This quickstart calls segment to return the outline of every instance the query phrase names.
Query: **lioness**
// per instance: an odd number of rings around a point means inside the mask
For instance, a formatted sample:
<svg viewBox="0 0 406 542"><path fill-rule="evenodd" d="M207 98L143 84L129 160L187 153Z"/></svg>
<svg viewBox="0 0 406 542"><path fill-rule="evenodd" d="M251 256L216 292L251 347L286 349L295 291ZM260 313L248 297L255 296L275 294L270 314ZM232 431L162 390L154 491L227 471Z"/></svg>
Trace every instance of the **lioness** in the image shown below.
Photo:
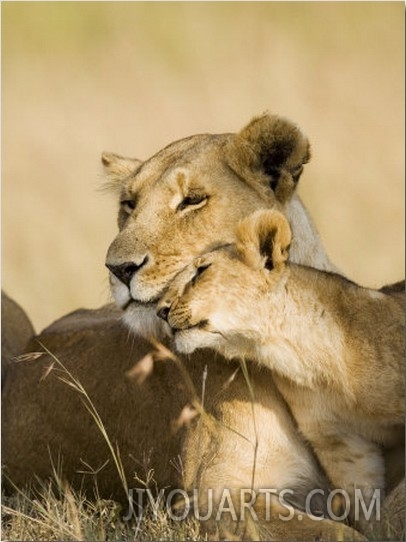
<svg viewBox="0 0 406 542"><path fill-rule="evenodd" d="M197 255L215 245L233 241L236 222L257 209L277 206L288 218L295 235L290 254L293 260L322 269L333 269L311 220L295 190L304 166L310 158L309 141L293 123L277 116L266 114L252 120L239 134L197 135L172 143L145 162L124 158L108 153L103 154L102 160L112 188L118 192L120 200L118 223L120 231L108 250L106 264L110 271L112 291L117 304L125 310L125 321L133 331L156 334L161 327L155 312L155 304L172 278Z"/></svg>
<svg viewBox="0 0 406 542"><path fill-rule="evenodd" d="M193 355L188 361L195 388L200 391L206 364L208 368L204 406L216 422L196 419L173 436L170 426L180 415L188 395L178 390L182 383L172 364L156 364L152 374L139 389L123 375L152 348L140 335L159 334L162 325L155 313L157 300L172 278L200 252L220 243L233 241L237 220L257 209L276 206L289 217L296 236L291 252L296 260L324 269L332 268L309 216L295 192L303 166L309 159L309 143L299 129L289 121L273 115L264 115L253 120L238 134L198 135L173 143L145 162L104 153L102 159L110 184L120 197L119 226L120 232L109 249L106 262L111 271L112 290L117 304L124 310L124 319L132 334L121 326L121 312L110 307L67 316L43 332L38 338L80 381L94 402L113 442L118 444L130 487L134 485L133 472L146 479L150 468L159 487L178 487L180 477L188 490L197 487L202 496L211 489L251 487L254 463L256 487L274 484L279 487L293 485L295 506L303 508L308 490L325 486L324 478L299 434L292 433L292 419L285 403L275 388L271 376L250 368L250 381L255 393L255 427L252 395L238 366L225 365L211 351ZM21 484L31 479L34 472L45 478L51 473L50 454L56 464L60 452L63 474L71 481L97 480L102 494L119 493L122 489L106 444L75 391L58 380L60 372L48 369L55 360L47 354L33 361L15 365L6 386L3 402L3 459L10 477ZM311 537L329 527L304 520L295 526ZM292 522L284 522L282 527L272 523L272 537L279 538L292 531ZM269 472L269 456L275 457L275 469ZM42 350L38 343L32 343L28 351ZM290 443L281 451L277 442Z"/></svg>
<svg viewBox="0 0 406 542"><path fill-rule="evenodd" d="M287 262L292 236L287 219L279 211L258 211L241 221L237 229L235 244L216 249L198 258L176 277L158 306L158 313L170 326L174 333L176 346L181 352L192 353L196 348L210 347L230 359L238 357L254 360L273 371L275 382L289 405L302 432L313 446L329 478L335 487L345 490L355 503L355 489L359 488L368 503L376 489L384 491L384 465L381 446L394 444L404 431L404 386L405 324L404 307L395 296L358 286L339 275Z"/></svg>

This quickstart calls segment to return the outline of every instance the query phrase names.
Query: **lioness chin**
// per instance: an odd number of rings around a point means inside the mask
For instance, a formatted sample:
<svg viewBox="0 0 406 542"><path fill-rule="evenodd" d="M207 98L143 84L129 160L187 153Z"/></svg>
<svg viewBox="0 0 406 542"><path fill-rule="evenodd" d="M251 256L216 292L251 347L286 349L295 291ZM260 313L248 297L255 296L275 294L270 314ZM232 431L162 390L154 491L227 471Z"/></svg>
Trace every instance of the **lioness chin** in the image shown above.
<svg viewBox="0 0 406 542"><path fill-rule="evenodd" d="M345 490L351 499L353 520L356 490L360 490L369 507L377 491L384 492L384 465L381 445L391 446L400 440L404 430L404 385L405 321L404 308L396 292L392 295L358 286L339 275L287 262L292 236L288 222L281 212L261 210L241 221L236 232L236 243L213 250L199 257L176 277L158 305L158 313L173 329L177 349L191 354L197 347L213 348L229 359L239 357L255 361L273 371L275 382L291 409L301 431L312 445L334 487ZM365 525L361 514L358 522Z"/></svg>

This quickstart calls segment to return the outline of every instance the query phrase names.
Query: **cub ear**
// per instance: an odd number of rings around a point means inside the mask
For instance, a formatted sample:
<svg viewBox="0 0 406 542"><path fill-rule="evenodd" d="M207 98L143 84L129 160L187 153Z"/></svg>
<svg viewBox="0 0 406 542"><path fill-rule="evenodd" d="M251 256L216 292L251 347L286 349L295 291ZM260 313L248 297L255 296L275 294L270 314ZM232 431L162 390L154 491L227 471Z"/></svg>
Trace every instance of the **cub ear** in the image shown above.
<svg viewBox="0 0 406 542"><path fill-rule="evenodd" d="M283 214L275 210L259 210L242 220L237 227L236 238L236 247L244 262L251 267L258 270L265 268L269 270L280 268L284 264L287 259L292 236L291 229L287 220Z"/></svg>
<svg viewBox="0 0 406 542"><path fill-rule="evenodd" d="M255 180L257 184L259 175L265 184L272 189L277 199L282 203L286 202L292 195L296 187L304 166L310 159L310 146L307 138L294 123L284 118L266 113L255 118L232 139L228 148L228 154L230 165L250 183Z"/></svg>
<svg viewBox="0 0 406 542"><path fill-rule="evenodd" d="M143 162L137 159L128 158L109 152L102 152L101 159L105 174L108 182L114 185L114 183L122 181L137 171Z"/></svg>

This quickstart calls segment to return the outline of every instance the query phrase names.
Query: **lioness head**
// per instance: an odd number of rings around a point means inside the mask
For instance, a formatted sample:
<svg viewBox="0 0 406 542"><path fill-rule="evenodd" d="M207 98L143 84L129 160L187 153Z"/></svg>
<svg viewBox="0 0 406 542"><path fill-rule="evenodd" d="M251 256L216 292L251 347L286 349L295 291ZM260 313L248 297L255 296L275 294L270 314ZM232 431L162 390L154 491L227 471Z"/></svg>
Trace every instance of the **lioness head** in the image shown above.
<svg viewBox="0 0 406 542"><path fill-rule="evenodd" d="M211 347L218 350L227 357L232 357L249 349L248 344L252 344L257 338L259 346L263 334L260 329L255 330L255 321L267 321L268 316L261 317L261 303L272 291L277 292L286 282L287 275L285 263L291 241L291 231L285 216L276 210L259 210L241 221L236 230L236 242L213 250L202 256L198 257L175 278L158 304L158 315L169 323L175 337L175 344L181 352L190 353L201 347Z"/></svg>
<svg viewBox="0 0 406 542"><path fill-rule="evenodd" d="M108 250L106 264L109 269L112 291L117 304L124 309L126 322L132 327L144 331L156 326L155 304L175 275L197 256L219 245L234 242L236 225L240 219L258 209L276 207L288 216L295 234L295 241L292 247L292 259L323 268L329 268L330 264L312 224L295 191L303 166L309 159L309 141L293 123L277 116L266 114L252 120L239 134L197 135L172 143L145 162L125 158L109 153L104 153L102 159L107 176L119 192L120 206L118 222L120 231Z"/></svg>

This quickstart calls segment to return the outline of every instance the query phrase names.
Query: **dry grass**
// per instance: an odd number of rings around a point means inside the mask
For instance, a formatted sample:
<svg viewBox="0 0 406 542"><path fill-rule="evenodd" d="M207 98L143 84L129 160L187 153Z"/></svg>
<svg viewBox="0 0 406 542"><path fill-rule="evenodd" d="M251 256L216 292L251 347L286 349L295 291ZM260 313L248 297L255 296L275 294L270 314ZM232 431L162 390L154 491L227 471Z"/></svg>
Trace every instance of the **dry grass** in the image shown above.
<svg viewBox="0 0 406 542"><path fill-rule="evenodd" d="M207 539L200 534L199 525L195 519L189 519L179 522L171 519L163 506L159 507L153 515L151 509L146 509L141 521L124 521L123 516L128 513L115 501L101 499L90 501L84 496L57 480L52 484L44 485L40 492L27 491L18 493L12 497L2 496L2 540L13 541L29 540L42 541L66 540L75 541L96 541L139 540L170 541L189 540L202 541ZM405 531L394 526L386 520L374 528L373 532L367 538L371 541L405 541Z"/></svg>
<svg viewBox="0 0 406 542"><path fill-rule="evenodd" d="M400 2L158 2L4 2L2 6L2 85L3 287L26 308L37 330L77 306L99 307L109 296L104 260L108 244L115 234L116 203L97 193L100 151L109 150L144 158L172 140L197 132L236 131L254 115L266 109L289 116L303 127L313 143L313 159L303 178L301 192L317 223L331 257L350 277L371 286L397 280L404 276L404 5Z"/></svg>
<svg viewBox="0 0 406 542"><path fill-rule="evenodd" d="M190 520L178 522L171 519L162 505L154 514L147 510L139 523L135 520L125 522L123 518L127 513L117 502L103 499L89 501L82 495L73 491L68 485L50 485L43 487L39 493L28 490L11 497L2 496L2 540L12 541L31 540L57 541L61 540L80 541L155 540L175 541L180 540L204 540L199 534L198 521Z"/></svg>

